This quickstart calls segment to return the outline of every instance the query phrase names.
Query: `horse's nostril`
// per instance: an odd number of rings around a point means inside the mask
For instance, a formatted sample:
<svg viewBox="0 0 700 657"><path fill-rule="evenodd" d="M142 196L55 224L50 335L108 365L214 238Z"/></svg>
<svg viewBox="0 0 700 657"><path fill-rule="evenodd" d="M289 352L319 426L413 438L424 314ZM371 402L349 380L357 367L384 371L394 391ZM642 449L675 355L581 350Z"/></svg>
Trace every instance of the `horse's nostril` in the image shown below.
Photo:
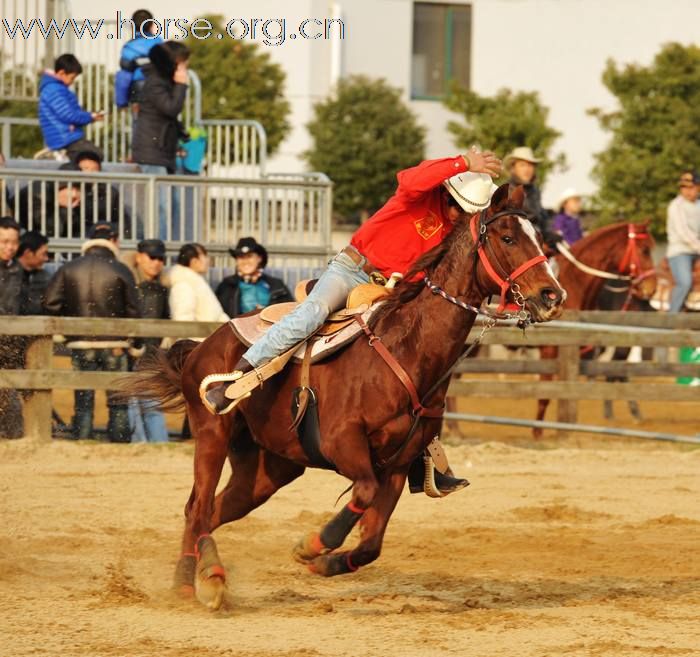
<svg viewBox="0 0 700 657"><path fill-rule="evenodd" d="M561 294L557 290L550 288L546 288L541 291L541 297L543 301L547 307L551 307L555 305L561 301Z"/></svg>

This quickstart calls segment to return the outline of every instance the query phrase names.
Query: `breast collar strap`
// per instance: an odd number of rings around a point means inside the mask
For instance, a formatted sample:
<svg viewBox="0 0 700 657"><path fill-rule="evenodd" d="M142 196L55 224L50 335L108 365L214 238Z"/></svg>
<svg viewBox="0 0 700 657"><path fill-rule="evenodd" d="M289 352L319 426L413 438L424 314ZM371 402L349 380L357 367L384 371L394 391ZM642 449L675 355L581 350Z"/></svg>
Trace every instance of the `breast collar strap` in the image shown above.
<svg viewBox="0 0 700 657"><path fill-rule="evenodd" d="M485 247L488 239L487 232L488 226L497 219L504 216L515 216L527 218L526 213L520 210L511 209L498 212L486 220L484 218L484 211L473 215L470 222L471 235L477 248L478 256L488 275L499 286L501 302L496 312L501 312L505 309L508 291L512 288L516 279L534 266L547 261L547 257L543 255L536 256L522 264L503 279L491 263L486 253Z"/></svg>

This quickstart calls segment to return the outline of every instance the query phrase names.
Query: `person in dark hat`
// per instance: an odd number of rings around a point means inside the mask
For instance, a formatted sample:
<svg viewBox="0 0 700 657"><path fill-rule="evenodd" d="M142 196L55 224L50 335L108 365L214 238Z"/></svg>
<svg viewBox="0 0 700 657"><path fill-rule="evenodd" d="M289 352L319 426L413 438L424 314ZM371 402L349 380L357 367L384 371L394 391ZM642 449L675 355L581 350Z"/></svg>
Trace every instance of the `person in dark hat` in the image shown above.
<svg viewBox="0 0 700 657"><path fill-rule="evenodd" d="M217 288L216 294L225 312L231 317L241 315L256 309L283 302L293 301L292 295L282 280L275 278L264 273L264 269L268 260L267 250L252 237L240 238L235 248L228 250L236 261L237 273L224 279Z"/></svg>

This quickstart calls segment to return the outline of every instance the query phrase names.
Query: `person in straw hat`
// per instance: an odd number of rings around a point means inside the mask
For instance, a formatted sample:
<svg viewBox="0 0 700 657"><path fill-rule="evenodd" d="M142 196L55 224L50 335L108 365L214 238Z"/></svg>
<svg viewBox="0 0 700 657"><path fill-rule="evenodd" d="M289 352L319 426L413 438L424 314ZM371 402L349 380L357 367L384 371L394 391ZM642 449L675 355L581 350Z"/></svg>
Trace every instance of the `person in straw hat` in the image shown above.
<svg viewBox="0 0 700 657"><path fill-rule="evenodd" d="M270 328L263 337L248 349L224 382L213 383L202 398L211 413L222 414L231 411L238 401L226 398L224 393L229 384L254 369L263 365L305 339L319 328L331 313L343 307L351 290L361 284L371 282L385 283L394 271L404 275L421 256L437 245L450 233L455 222L466 215L471 215L488 207L495 188L492 179L501 173L501 162L492 152L472 150L463 155L425 161L414 167L401 171L397 174L398 186L394 196L354 233L349 244L334 257L307 297L296 309ZM467 482L450 478L448 493L461 487Z"/></svg>
<svg viewBox="0 0 700 657"><path fill-rule="evenodd" d="M535 156L531 148L526 146L521 146L513 149L504 160L504 166L510 174L510 181L511 186L523 185L525 192L525 200L522 209L527 213L528 217L542 235L545 242L548 246L554 248L557 242L563 238L551 230L549 213L543 207L541 201L541 194L536 182L537 167L541 160Z"/></svg>
<svg viewBox="0 0 700 657"><path fill-rule="evenodd" d="M558 214L555 215L552 224L552 229L558 234L570 245L583 238L583 230L580 219L580 215L582 208L582 200L580 194L573 188L567 188L560 197L557 204Z"/></svg>

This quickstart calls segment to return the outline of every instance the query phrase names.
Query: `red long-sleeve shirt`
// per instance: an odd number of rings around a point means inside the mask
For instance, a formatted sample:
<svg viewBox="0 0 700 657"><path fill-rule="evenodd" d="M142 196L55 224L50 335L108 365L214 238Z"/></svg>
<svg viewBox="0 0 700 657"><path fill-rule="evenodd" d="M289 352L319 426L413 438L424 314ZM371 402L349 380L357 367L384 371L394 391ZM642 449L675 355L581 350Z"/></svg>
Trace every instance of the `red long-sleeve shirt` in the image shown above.
<svg viewBox="0 0 700 657"><path fill-rule="evenodd" d="M362 254L387 278L394 272L405 274L419 257L440 243L452 229L452 223L443 215L441 199L441 184L445 179L468 170L464 158L459 156L452 158L445 158L425 161L415 167L397 173L398 187L394 196L364 224L356 231L350 243Z"/></svg>

